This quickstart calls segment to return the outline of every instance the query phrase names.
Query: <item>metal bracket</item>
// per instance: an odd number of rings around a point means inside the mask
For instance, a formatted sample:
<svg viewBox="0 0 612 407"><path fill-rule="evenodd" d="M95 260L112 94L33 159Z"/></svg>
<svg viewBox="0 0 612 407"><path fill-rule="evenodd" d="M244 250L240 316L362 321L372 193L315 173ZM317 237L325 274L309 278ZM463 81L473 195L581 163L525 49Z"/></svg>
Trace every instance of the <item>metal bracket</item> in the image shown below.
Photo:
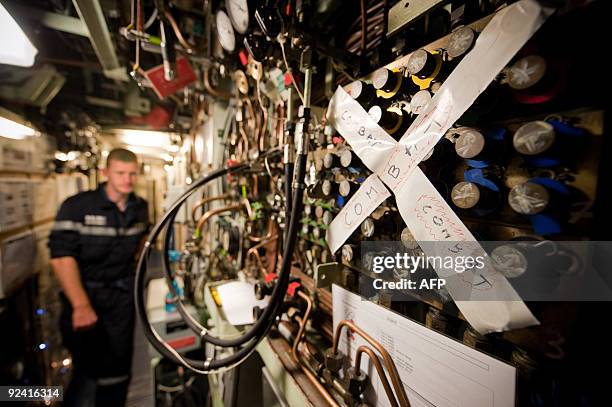
<svg viewBox="0 0 612 407"><path fill-rule="evenodd" d="M315 267L314 280L316 288L324 288L331 287L332 284L343 284L343 275L341 272L342 268L340 264L336 262L320 264Z"/></svg>
<svg viewBox="0 0 612 407"><path fill-rule="evenodd" d="M387 36L391 36L398 31L416 19L431 11L435 8L443 4L444 0L414 0L406 1L402 0L395 4L389 11Z"/></svg>

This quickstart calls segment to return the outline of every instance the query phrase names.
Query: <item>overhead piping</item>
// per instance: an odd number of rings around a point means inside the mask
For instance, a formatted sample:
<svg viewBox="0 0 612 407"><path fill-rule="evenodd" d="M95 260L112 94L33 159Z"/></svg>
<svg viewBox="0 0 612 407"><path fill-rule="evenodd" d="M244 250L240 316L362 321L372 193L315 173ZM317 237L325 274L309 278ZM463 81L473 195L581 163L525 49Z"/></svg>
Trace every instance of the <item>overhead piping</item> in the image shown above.
<svg viewBox="0 0 612 407"><path fill-rule="evenodd" d="M81 20L86 26L89 32L89 38L106 76L108 78L117 80L128 81L129 78L124 67L120 65L106 22L102 9L98 0L73 0L74 5Z"/></svg>

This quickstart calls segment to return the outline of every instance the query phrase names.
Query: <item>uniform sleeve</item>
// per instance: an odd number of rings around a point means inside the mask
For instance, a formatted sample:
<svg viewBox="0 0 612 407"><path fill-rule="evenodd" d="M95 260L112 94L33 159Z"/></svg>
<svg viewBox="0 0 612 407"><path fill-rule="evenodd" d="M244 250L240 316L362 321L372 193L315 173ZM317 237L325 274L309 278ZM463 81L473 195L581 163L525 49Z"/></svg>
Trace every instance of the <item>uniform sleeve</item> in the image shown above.
<svg viewBox="0 0 612 407"><path fill-rule="evenodd" d="M53 228L50 235L48 245L50 250L51 258L66 257L66 256L78 258L80 251L80 231L82 223L82 216L81 211L75 203L74 199L68 197L62 204L57 214Z"/></svg>

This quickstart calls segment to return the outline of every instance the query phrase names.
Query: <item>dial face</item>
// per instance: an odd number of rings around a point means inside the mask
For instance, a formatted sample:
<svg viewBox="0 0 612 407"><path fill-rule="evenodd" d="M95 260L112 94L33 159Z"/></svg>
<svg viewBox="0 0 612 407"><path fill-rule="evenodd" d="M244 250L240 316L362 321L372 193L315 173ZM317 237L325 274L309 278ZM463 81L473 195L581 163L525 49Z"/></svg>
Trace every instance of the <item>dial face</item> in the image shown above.
<svg viewBox="0 0 612 407"><path fill-rule="evenodd" d="M216 25L219 41L224 50L232 53L235 49L235 34L230 19L224 11L220 10L216 14Z"/></svg>
<svg viewBox="0 0 612 407"><path fill-rule="evenodd" d="M247 33L249 22L249 12L248 7L247 0L227 0L227 10L233 26L238 33L243 34Z"/></svg>

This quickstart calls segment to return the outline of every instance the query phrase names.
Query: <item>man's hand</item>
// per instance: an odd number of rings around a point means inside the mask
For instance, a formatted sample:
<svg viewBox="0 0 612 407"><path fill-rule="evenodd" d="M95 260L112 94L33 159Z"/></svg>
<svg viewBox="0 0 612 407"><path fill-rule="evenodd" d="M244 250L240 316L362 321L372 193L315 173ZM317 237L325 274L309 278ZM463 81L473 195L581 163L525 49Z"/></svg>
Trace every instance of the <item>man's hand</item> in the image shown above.
<svg viewBox="0 0 612 407"><path fill-rule="evenodd" d="M90 329L96 324L98 318L83 287L77 262L75 258L68 256L50 259L54 271L63 289L64 293L68 299L72 307L72 326L75 331Z"/></svg>
<svg viewBox="0 0 612 407"><path fill-rule="evenodd" d="M96 324L98 317L91 305L87 304L73 308L72 317L72 325L74 331L86 330L92 328Z"/></svg>

